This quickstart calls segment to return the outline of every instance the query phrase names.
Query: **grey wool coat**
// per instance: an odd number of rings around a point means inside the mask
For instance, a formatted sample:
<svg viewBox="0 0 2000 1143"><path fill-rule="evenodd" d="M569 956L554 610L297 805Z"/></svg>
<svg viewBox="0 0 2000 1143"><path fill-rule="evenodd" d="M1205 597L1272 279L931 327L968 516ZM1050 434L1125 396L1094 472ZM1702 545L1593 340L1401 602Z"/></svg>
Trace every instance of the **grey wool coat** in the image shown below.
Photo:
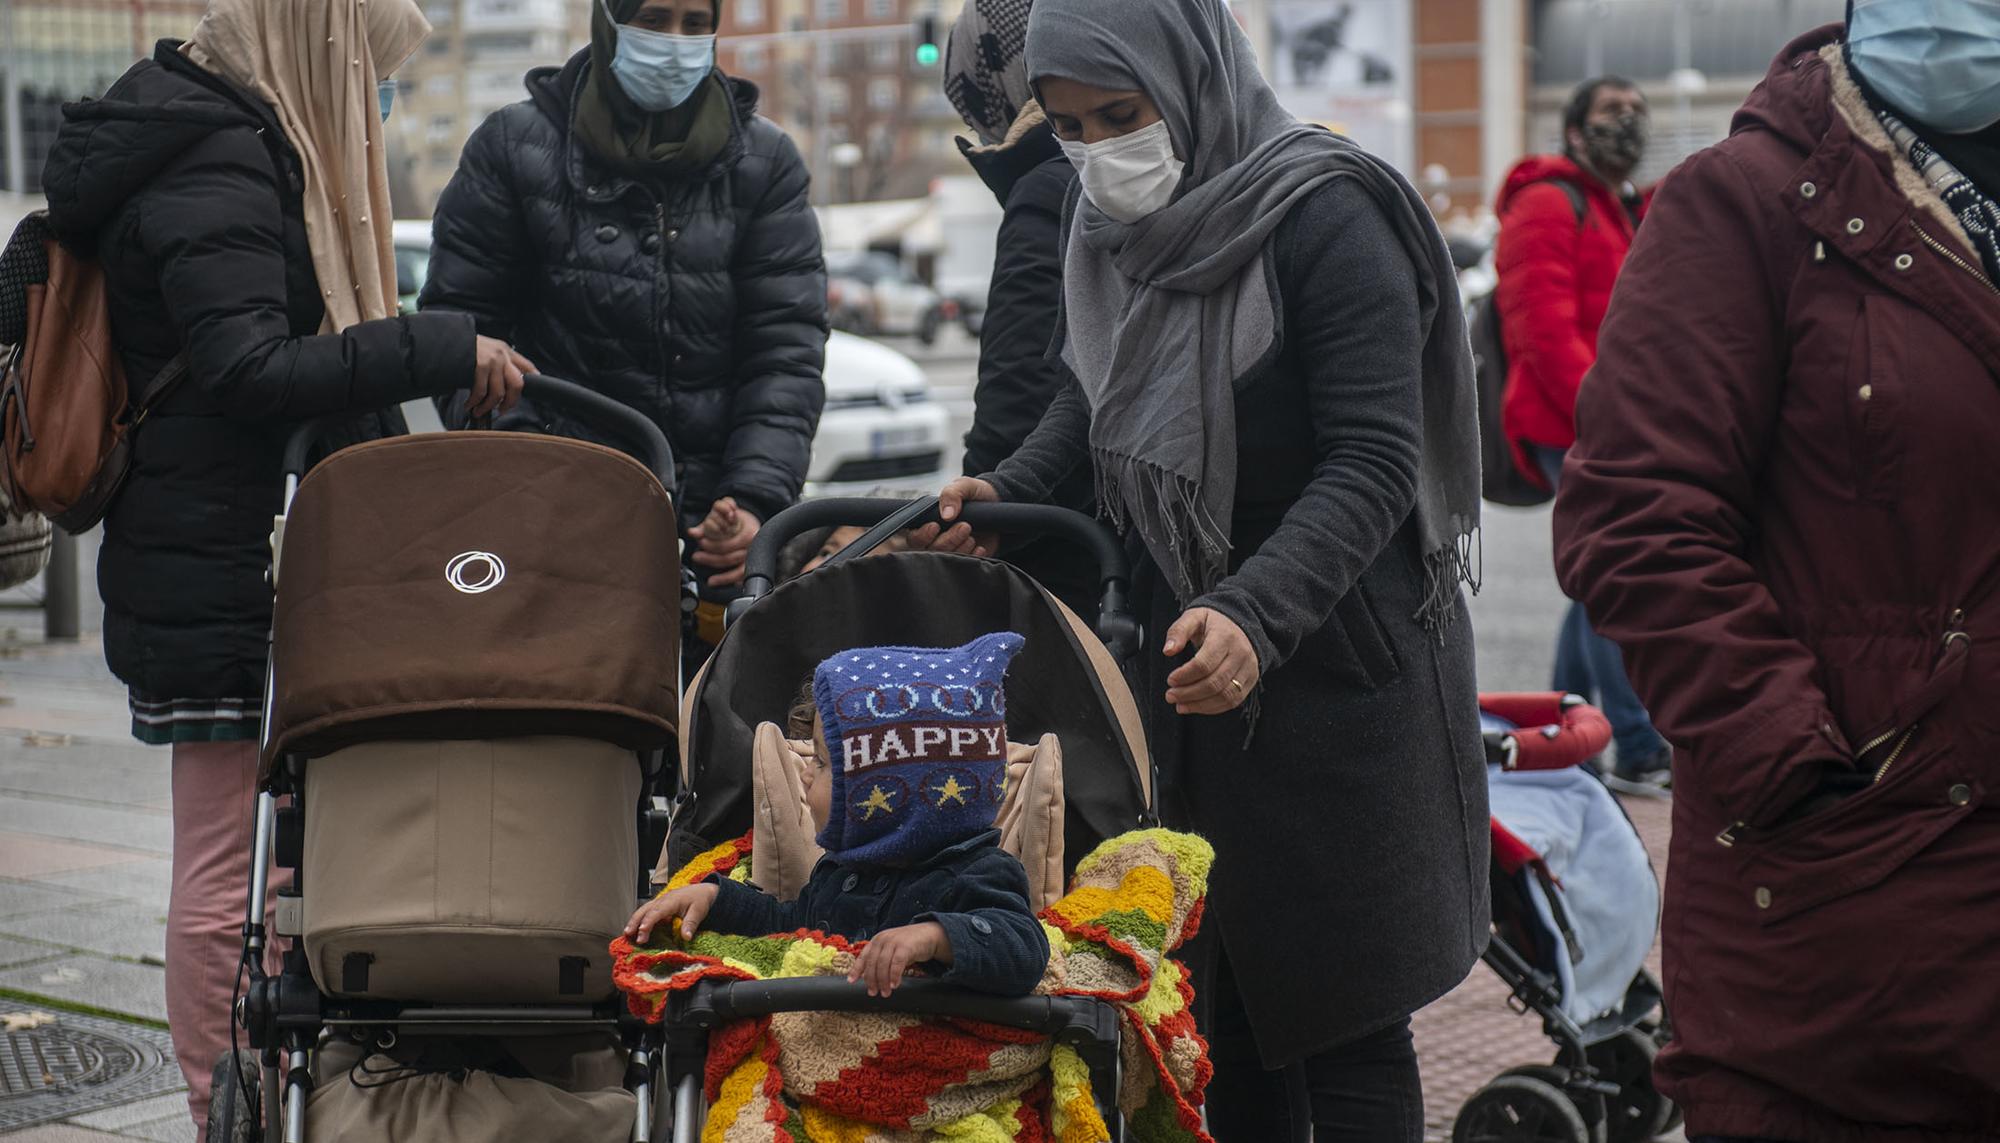
<svg viewBox="0 0 2000 1143"><path fill-rule="evenodd" d="M1489 826L1470 627L1461 600L1450 625L1435 633L1417 622L1427 583L1413 513L1422 436L1420 358L1424 337L1415 270L1382 210L1354 180L1335 180L1304 197L1275 233L1272 264L1281 297L1281 344L1272 362L1237 390L1239 472L1228 579L1189 605L1211 607L1237 622L1255 645L1263 672L1256 716L1181 717L1163 702L1172 663L1158 649L1180 608L1168 580L1132 540L1150 644L1134 671L1170 819L1207 836L1217 850L1208 903L1266 1064L1281 1066L1399 1021L1462 981L1489 938ZM1037 501L1088 456L1089 408L1073 380L1020 451L990 477L1005 500Z"/></svg>

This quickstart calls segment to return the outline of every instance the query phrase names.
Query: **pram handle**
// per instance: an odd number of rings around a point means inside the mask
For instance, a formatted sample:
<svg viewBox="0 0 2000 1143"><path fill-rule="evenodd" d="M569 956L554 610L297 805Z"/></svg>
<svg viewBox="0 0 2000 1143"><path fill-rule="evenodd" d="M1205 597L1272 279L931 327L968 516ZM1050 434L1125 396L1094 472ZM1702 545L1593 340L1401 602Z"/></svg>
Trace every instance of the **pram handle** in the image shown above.
<svg viewBox="0 0 2000 1143"><path fill-rule="evenodd" d="M1138 653L1144 633L1130 612L1130 564L1115 534L1092 518L1072 510L1044 505L981 502L964 504L960 521L980 531L1042 536L1069 541L1089 550L1100 571L1100 610L1095 627L1107 647L1122 661ZM763 524L748 553L743 597L731 607L737 613L774 589L782 549L800 535L823 527L862 527L872 529L833 559L842 560L861 557L899 531L940 522L936 496L912 501L880 499L834 498L804 501Z"/></svg>
<svg viewBox="0 0 2000 1143"><path fill-rule="evenodd" d="M543 406L562 410L615 437L634 450L671 496L675 491L675 464L671 445L658 425L639 411L578 384L541 374L526 374L524 380L523 397ZM313 448L329 430L349 419L345 414L312 419L297 426L288 438L283 457L283 474L288 477L303 478Z"/></svg>
<svg viewBox="0 0 2000 1143"><path fill-rule="evenodd" d="M789 1012L897 1013L978 1021L1047 1034L1073 1046L1118 1045L1118 1010L1108 1003L1083 997L1041 996L1007 998L971 991L938 979L912 978L904 980L890 997L870 997L865 984L851 984L841 977L801 977L769 980L705 981L676 996L669 1009L669 1022L711 1029L736 1021Z"/></svg>

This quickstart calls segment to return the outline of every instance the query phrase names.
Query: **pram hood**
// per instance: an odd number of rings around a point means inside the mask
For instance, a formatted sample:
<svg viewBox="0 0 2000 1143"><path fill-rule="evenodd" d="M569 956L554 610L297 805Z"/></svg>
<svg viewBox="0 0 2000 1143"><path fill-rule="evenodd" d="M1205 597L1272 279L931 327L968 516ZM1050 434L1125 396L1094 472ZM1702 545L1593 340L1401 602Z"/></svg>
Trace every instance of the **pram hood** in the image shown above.
<svg viewBox="0 0 2000 1143"><path fill-rule="evenodd" d="M600 739L641 751L672 742L678 713L679 567L677 521L667 492L646 466L615 450L569 439L517 433L462 432L393 438L345 449L318 465L303 481L285 519L274 617L272 724L264 766L287 750L317 754L365 740L562 735Z"/></svg>
<svg viewBox="0 0 2000 1143"><path fill-rule="evenodd" d="M1027 640L1007 675L1008 739L1029 744L1054 733L1063 748L1067 811L1065 851L1079 856L1148 820L1152 797L1152 772L1137 705L1113 656L1083 622L1025 574L996 561L914 552L877 556L826 567L776 589L741 615L686 693L681 724L683 787L690 799L676 815L672 848L674 864L752 828L752 743L758 724L783 718L801 684L821 661L843 650L870 645L955 646L996 631L1016 631Z"/></svg>

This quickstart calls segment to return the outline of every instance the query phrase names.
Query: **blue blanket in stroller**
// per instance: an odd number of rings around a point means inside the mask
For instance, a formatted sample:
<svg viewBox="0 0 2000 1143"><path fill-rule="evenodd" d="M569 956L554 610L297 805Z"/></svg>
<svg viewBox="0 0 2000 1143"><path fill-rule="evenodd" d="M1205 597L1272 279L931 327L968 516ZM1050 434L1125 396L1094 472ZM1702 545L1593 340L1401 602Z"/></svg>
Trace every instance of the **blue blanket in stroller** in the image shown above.
<svg viewBox="0 0 2000 1143"><path fill-rule="evenodd" d="M1489 768L1489 794L1493 818L1540 855L1555 883L1556 902L1550 901L1550 889L1538 877L1523 877L1524 891L1554 948L1565 1014L1580 1025L1621 1007L1629 986L1644 964L1657 932L1660 890L1643 842L1614 796L1595 776L1580 768L1545 771L1504 771L1497 766ZM1565 915L1573 943L1566 942L1557 919L1558 909Z"/></svg>

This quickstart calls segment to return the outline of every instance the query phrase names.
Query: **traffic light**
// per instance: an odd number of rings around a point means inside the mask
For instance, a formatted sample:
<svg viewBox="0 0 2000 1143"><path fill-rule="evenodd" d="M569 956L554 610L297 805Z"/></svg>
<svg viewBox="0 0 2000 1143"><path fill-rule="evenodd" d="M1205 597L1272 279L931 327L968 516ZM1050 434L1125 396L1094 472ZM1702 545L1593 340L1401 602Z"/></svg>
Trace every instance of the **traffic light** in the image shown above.
<svg viewBox="0 0 2000 1143"><path fill-rule="evenodd" d="M916 39L915 60L918 65L926 68L936 66L941 58L941 50L938 40L938 21L936 15L924 15L916 19L915 30Z"/></svg>

